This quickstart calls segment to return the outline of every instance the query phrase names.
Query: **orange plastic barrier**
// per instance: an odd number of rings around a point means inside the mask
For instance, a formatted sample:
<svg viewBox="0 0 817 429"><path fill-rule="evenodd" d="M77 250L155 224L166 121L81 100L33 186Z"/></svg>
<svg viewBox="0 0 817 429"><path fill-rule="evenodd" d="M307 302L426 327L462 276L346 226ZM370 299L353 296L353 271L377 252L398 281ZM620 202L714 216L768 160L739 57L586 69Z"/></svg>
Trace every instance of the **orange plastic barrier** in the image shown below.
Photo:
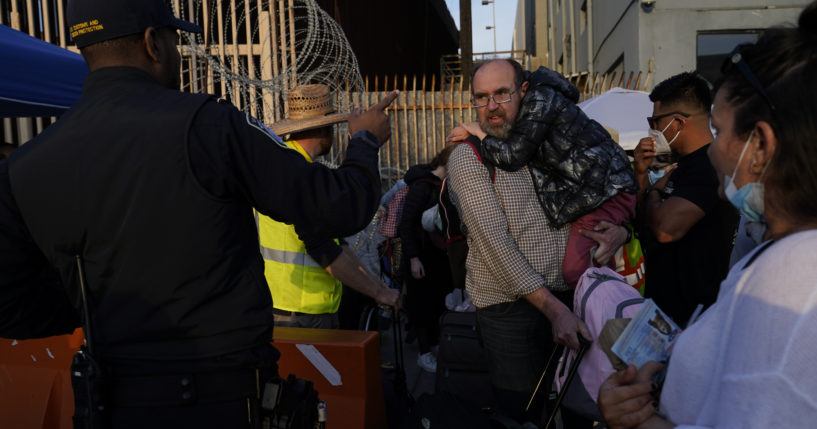
<svg viewBox="0 0 817 429"><path fill-rule="evenodd" d="M78 350L84 339L81 329L77 329L74 334L22 341L0 339L0 423L0 427L19 429L72 429L73 399L69 370L74 353Z"/></svg>
<svg viewBox="0 0 817 429"><path fill-rule="evenodd" d="M273 344L280 350L279 371L283 378L292 373L298 377L312 380L321 398L327 402L327 429L386 428L385 407L381 384L379 338L376 332L287 328L275 328ZM73 399L69 371L72 357L84 340L82 329L77 329L73 334L40 339L19 341L0 338L0 428L27 429L72 429ZM311 344L340 374L342 385L332 387L327 380L306 358L297 348L296 344Z"/></svg>
<svg viewBox="0 0 817 429"><path fill-rule="evenodd" d="M387 426L381 380L380 343L377 332L341 330L330 330L275 327L273 344L282 353L278 363L280 376L286 377L289 373L313 381L320 398L327 402L327 429L379 429ZM317 350L340 374L341 385L333 386L297 348L297 344L313 345Z"/></svg>

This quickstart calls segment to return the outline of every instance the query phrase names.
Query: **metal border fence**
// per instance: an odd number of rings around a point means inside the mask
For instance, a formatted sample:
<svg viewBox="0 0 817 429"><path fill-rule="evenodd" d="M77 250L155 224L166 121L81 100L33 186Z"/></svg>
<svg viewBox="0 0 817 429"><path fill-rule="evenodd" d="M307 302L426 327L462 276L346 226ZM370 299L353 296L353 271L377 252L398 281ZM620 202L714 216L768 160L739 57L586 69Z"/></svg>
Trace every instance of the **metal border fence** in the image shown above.
<svg viewBox="0 0 817 429"><path fill-rule="evenodd" d="M364 78L363 88L376 88L372 91L357 90L354 84L338 85L345 90L336 91L338 109L346 110L358 105L365 110L386 94L386 90L402 88L401 94L388 110L392 123L392 138L381 150L380 163L385 180L397 180L411 165L427 162L445 146L445 137L458 123L476 120L476 111L470 103L470 90L457 75L410 76L396 75ZM171 0L169 4L186 19L202 23L207 54L217 59L228 75L244 71L265 79L272 79L284 72L296 59L294 26L286 24L291 19L292 0ZM282 92L248 85L238 89L186 45L183 38L180 48L183 56L182 81L187 89L194 92L204 91L218 95L228 95L237 107L270 123L285 117L287 105ZM0 23L76 52L68 36L65 15L68 0L0 0ZM615 86L645 90L651 75L632 72L606 75L582 73L567 76L580 90L583 100ZM0 123L0 133L7 142L19 145L31 139L57 119L53 117L41 118L4 118ZM347 128L341 124L336 135L337 141L333 150L324 161L331 164L339 163L346 146ZM270 43L261 43L268 34ZM246 101L262 99L264 103ZM224 20L224 16L234 17Z"/></svg>

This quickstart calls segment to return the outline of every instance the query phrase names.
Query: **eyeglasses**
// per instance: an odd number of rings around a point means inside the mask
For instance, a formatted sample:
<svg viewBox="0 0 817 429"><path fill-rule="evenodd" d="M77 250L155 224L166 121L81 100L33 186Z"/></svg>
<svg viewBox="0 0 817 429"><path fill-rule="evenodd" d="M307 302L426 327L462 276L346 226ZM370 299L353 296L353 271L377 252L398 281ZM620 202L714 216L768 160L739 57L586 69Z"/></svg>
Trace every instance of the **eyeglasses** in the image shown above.
<svg viewBox="0 0 817 429"><path fill-rule="evenodd" d="M657 121L663 118L674 115L680 115L686 118L688 118L692 115L687 113L678 111L670 112L658 115L647 117L647 121L649 125L650 129L655 129Z"/></svg>
<svg viewBox="0 0 817 429"><path fill-rule="evenodd" d="M477 108L481 108L486 107L489 103L491 99L497 104L502 104L510 102L512 98L512 95L518 91L517 89L508 93L500 93L493 95L483 95L472 97L471 103Z"/></svg>
<svg viewBox="0 0 817 429"><path fill-rule="evenodd" d="M775 107L769 96L756 76L749 67L748 63L744 60L740 51L744 44L742 44L735 47L735 48L725 60L721 68L722 73L726 73L730 67L736 67L743 76L750 84L763 98L769 106L772 111L774 111Z"/></svg>

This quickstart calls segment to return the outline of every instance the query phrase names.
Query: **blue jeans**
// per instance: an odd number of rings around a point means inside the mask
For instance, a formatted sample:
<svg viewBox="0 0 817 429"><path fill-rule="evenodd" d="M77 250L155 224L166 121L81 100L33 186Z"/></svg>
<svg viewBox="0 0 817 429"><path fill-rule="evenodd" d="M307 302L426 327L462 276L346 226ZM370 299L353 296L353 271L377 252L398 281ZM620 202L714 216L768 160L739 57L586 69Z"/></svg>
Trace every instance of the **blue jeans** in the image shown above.
<svg viewBox="0 0 817 429"><path fill-rule="evenodd" d="M477 309L477 315L480 337L491 364L491 379L499 406L504 413L517 420L538 422L541 418L544 401L551 389L553 377L552 372L543 380L535 401L526 413L525 408L544 370L550 354L554 346L550 322L542 313L523 298L513 302L503 303ZM572 291L553 293L571 308Z"/></svg>

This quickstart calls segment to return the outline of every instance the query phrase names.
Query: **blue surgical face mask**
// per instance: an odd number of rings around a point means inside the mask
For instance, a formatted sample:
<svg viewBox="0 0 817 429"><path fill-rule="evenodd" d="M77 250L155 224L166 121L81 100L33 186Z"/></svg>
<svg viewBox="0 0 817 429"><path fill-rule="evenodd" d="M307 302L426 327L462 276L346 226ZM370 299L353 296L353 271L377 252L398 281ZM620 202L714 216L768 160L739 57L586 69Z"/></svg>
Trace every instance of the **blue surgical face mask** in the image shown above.
<svg viewBox="0 0 817 429"><path fill-rule="evenodd" d="M725 176L725 181L726 185L724 191L725 195L731 204L737 208L741 214L750 222L765 222L764 215L765 210L764 203L764 195L765 191L764 184L760 182L751 182L744 185L739 189L735 186L733 178L736 174L741 161L751 140L754 136L754 130L750 135L745 144L737 163L732 176ZM766 167L764 167L760 177L762 178Z"/></svg>
<svg viewBox="0 0 817 429"><path fill-rule="evenodd" d="M665 170L666 169L663 168L656 170L648 170L648 178L651 185L653 185L665 175Z"/></svg>

